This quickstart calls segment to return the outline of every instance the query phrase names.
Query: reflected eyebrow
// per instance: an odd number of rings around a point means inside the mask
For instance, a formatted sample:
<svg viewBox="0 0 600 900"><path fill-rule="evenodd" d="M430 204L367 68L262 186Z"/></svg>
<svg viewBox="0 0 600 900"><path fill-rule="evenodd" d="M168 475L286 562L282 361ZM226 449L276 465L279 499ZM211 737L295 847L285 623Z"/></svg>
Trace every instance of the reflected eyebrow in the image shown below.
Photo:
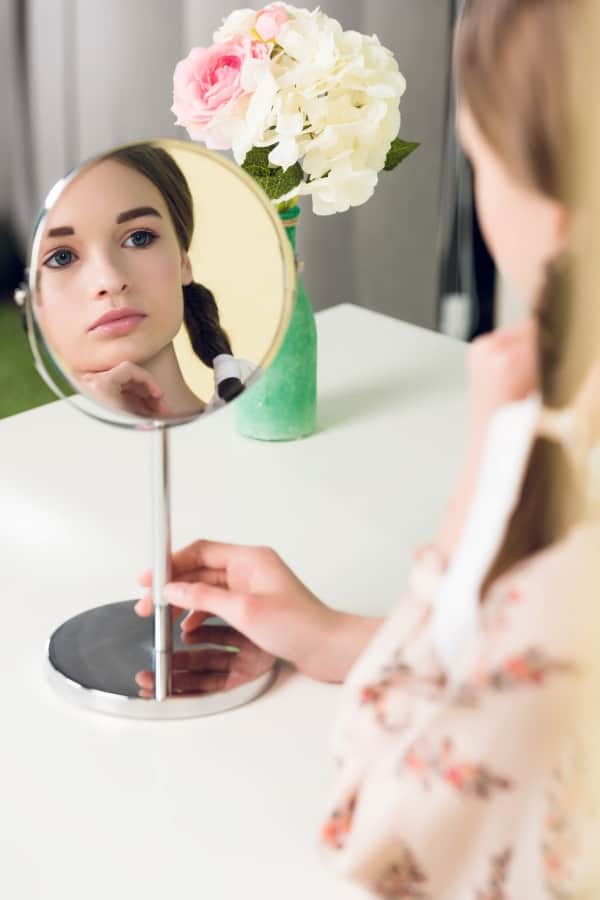
<svg viewBox="0 0 600 900"><path fill-rule="evenodd" d="M49 230L47 236L50 237L56 237L61 236L72 235L75 233L73 227L69 226L62 226L60 227L56 227Z"/></svg>
<svg viewBox="0 0 600 900"><path fill-rule="evenodd" d="M155 208L148 206L131 209L123 212L119 214L116 220L117 224L120 224L128 221L132 219L144 216L154 216L161 217L160 213Z"/></svg>
<svg viewBox="0 0 600 900"><path fill-rule="evenodd" d="M161 214L153 207L145 206L124 211L117 216L116 223L120 224L139 217L148 216L155 216L161 218ZM76 234L72 226L60 226L50 229L47 234L47 237L56 237Z"/></svg>

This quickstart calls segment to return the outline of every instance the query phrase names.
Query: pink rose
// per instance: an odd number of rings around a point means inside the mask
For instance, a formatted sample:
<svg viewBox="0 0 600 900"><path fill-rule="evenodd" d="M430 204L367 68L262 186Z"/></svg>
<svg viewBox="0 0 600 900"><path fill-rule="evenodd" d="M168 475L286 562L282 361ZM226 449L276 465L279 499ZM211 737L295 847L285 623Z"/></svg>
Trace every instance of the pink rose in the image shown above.
<svg viewBox="0 0 600 900"><path fill-rule="evenodd" d="M267 41L276 40L283 25L288 22L290 18L285 10L276 3L266 7L258 13L255 25L255 31L263 41Z"/></svg>
<svg viewBox="0 0 600 900"><path fill-rule="evenodd" d="M263 59L269 56L270 50L265 44L245 39L236 39L206 48L193 48L187 58L178 62L174 74L174 87L172 112L177 116L176 124L185 126L194 139L203 140L210 149L231 149L231 140L226 127L214 127L220 119L220 126L227 126L222 120L227 118L228 108L246 93L242 86L242 72L245 61L251 59Z"/></svg>

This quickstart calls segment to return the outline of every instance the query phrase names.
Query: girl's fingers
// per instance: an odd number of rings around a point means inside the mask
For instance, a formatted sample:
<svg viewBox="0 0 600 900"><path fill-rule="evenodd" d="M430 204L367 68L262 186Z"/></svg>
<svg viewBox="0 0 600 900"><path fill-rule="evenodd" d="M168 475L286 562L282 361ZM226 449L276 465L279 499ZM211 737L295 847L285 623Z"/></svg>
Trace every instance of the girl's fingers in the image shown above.
<svg viewBox="0 0 600 900"><path fill-rule="evenodd" d="M185 582L171 582L165 586L164 597L169 603L190 610L196 610L223 618L234 627L238 627L244 617L244 597L221 587L198 582L190 584Z"/></svg>
<svg viewBox="0 0 600 900"><path fill-rule="evenodd" d="M149 377L142 382L143 388L145 390L155 399L158 400L163 397L163 392L159 385L155 382Z"/></svg>
<svg viewBox="0 0 600 900"><path fill-rule="evenodd" d="M175 571L175 566L173 566L172 580L184 581L192 583L197 581L224 587L228 584L226 574L223 570L216 570L204 567L196 568L191 570L179 572ZM152 583L152 572L149 568L138 578L138 583L145 587L151 587Z"/></svg>
<svg viewBox="0 0 600 900"><path fill-rule="evenodd" d="M152 583L152 569L147 569L139 576L138 583L142 586L149 587Z"/></svg>
<svg viewBox="0 0 600 900"><path fill-rule="evenodd" d="M163 392L157 383L147 371L141 366L126 362L123 367L119 366L115 367L115 372L120 380L122 389L128 389L140 391L144 390L154 396L158 397L162 396Z"/></svg>
<svg viewBox="0 0 600 900"><path fill-rule="evenodd" d="M134 611L138 616L145 617L152 615L153 611L153 604L151 594L146 594L139 600L138 600L134 606Z"/></svg>
<svg viewBox="0 0 600 900"><path fill-rule="evenodd" d="M237 545L203 540L199 540L187 546L173 555L173 564L174 574L203 568L226 571L233 555L240 549Z"/></svg>
<svg viewBox="0 0 600 900"><path fill-rule="evenodd" d="M227 587L227 580L225 572L221 570L216 570L208 568L200 568L179 573L174 571L170 581L178 581L190 583L200 582L211 585Z"/></svg>
<svg viewBox="0 0 600 900"><path fill-rule="evenodd" d="M192 585L184 581L172 581L165 585L164 596L168 602L186 609L198 609L202 611L212 613L214 617L221 615L221 610L228 605L228 601L236 596L223 588L195 581Z"/></svg>
<svg viewBox="0 0 600 900"><path fill-rule="evenodd" d="M134 612L141 617L148 617L154 614L154 606L152 596L150 592L147 592L134 606ZM183 611L182 609L172 605L171 610L173 622L180 616Z"/></svg>
<svg viewBox="0 0 600 900"><path fill-rule="evenodd" d="M181 582L194 583L199 582L215 586L220 586L225 587L226 583L223 579L224 573L208 569L198 569L179 576L177 580ZM140 585L148 588L152 588L152 577L151 570L147 570L138 580ZM152 598L151 589L143 595L144 603L139 609L145 610L148 608L146 602L147 598ZM136 609L137 614L145 614L140 612Z"/></svg>

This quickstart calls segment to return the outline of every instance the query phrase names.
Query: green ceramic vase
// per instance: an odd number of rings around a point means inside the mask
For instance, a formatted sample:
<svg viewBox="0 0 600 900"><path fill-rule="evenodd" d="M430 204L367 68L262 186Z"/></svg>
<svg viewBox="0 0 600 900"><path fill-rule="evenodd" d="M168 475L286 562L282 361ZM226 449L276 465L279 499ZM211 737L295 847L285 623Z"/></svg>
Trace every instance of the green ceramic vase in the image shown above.
<svg viewBox="0 0 600 900"><path fill-rule="evenodd" d="M314 313L300 277L298 277L294 307L289 325L282 344L274 360L257 383L235 401L236 426L239 433L250 438L267 441L288 441L308 436L316 430L317 396L317 337ZM296 225L300 212L299 206L295 206L280 215L293 248L296 249Z"/></svg>

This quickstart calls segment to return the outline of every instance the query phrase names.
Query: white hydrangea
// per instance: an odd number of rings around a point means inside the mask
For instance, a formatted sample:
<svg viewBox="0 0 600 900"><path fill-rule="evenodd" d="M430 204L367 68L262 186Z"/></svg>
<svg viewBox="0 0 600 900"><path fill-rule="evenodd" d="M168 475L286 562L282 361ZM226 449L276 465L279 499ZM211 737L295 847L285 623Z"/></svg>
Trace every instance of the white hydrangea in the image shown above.
<svg viewBox="0 0 600 900"><path fill-rule="evenodd" d="M269 162L286 169L299 162L307 179L290 194L312 195L314 213L324 215L345 210L363 203L372 195L391 144L398 134L400 123L399 103L407 85L392 53L382 45L376 35L368 36L355 31L344 31L340 23L317 9L312 11L297 8L285 3L276 3L266 8L267 13L275 8L280 24L269 55L264 59L247 59L243 67L241 83L247 94L228 111L233 153L238 163L242 163L249 148L276 145L269 155ZM240 39L251 41L261 40L256 31L257 17L265 12L242 8L232 13L213 37L217 43Z"/></svg>
<svg viewBox="0 0 600 900"><path fill-rule="evenodd" d="M213 41L216 43L223 43L236 37L242 35L250 37L253 30L257 15L256 10L245 8L233 12L227 17L220 28L213 34Z"/></svg>

